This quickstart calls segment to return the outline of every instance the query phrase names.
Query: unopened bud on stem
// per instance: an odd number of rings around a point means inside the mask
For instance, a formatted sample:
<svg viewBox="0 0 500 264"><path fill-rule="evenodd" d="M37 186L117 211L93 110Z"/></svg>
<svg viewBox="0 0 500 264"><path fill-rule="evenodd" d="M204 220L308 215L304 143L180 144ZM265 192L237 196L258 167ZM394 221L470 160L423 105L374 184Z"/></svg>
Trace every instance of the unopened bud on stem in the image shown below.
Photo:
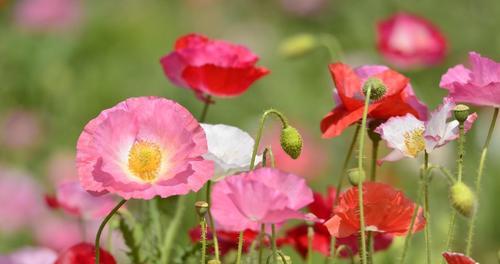
<svg viewBox="0 0 500 264"><path fill-rule="evenodd" d="M386 86L384 84L380 79L371 77L366 80L362 88L363 94L366 96L368 92L369 87L371 87L370 94L370 100L378 100L380 99L386 94L387 90Z"/></svg>
<svg viewBox="0 0 500 264"><path fill-rule="evenodd" d="M357 168L355 168L347 170L347 173L348 179L351 184L351 185L356 186L360 183L362 183L365 179L365 174L364 170L361 170Z"/></svg>
<svg viewBox="0 0 500 264"><path fill-rule="evenodd" d="M468 186L462 182L457 182L451 186L450 191L450 201L452 205L458 212L464 216L469 218L474 214L476 206L476 200L474 194Z"/></svg>
<svg viewBox="0 0 500 264"><path fill-rule="evenodd" d="M281 134L280 141L282 149L288 154L291 158L296 159L300 156L302 148L303 142L302 138L299 132L293 127L289 125L282 129Z"/></svg>

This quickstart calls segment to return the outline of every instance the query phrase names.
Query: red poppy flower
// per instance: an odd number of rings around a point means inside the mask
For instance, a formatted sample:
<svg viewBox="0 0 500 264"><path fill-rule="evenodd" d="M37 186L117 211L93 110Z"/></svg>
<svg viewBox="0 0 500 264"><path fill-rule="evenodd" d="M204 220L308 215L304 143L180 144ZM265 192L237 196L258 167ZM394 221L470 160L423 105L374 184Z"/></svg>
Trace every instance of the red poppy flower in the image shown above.
<svg viewBox="0 0 500 264"><path fill-rule="evenodd" d="M95 264L95 246L91 244L82 242L69 248L61 253L58 258L54 264ZM116 264L114 257L108 252L100 248L100 257L99 259L101 264Z"/></svg>
<svg viewBox="0 0 500 264"><path fill-rule="evenodd" d="M333 200L336 194L335 188L328 188L327 195L324 196L319 193L314 193L314 202L309 205L310 212L322 219L326 219L330 218L332 212ZM308 248L307 225L304 224L287 231L286 236L286 243L293 246L302 257L306 257ZM318 252L325 256L329 256L331 235L326 227L320 223L316 223L313 227L314 231L313 244L313 250ZM376 233L374 237L374 251L386 250L392 243L392 235L381 233ZM355 256L358 252L358 235L353 235L343 238L337 239L336 244L337 248L342 245L349 247ZM349 257L349 251L343 251L339 253L341 257Z"/></svg>
<svg viewBox="0 0 500 264"><path fill-rule="evenodd" d="M448 264L478 264L478 262L477 262L471 258L460 253L450 252L445 252L442 254Z"/></svg>
<svg viewBox="0 0 500 264"><path fill-rule="evenodd" d="M444 59L447 49L447 45L446 40L438 28L429 21L424 18L408 13L400 12L383 21L379 22L377 26L377 47L386 60L393 64L403 68L409 68L428 65L433 65L439 63Z"/></svg>
<svg viewBox="0 0 500 264"><path fill-rule="evenodd" d="M259 58L245 47L220 40L213 40L198 34L188 34L178 39L175 44L174 51L160 59L165 74L175 85L193 90L200 97L207 95L211 95L219 97L232 97L240 95L246 91L252 83L270 72L265 68L255 66Z"/></svg>
<svg viewBox="0 0 500 264"><path fill-rule="evenodd" d="M349 66L342 63L334 63L329 66L330 72L335 83L336 89L334 97L337 105L332 111L325 116L321 122L321 129L323 133L323 138L330 138L338 136L349 126L361 120L364 106L364 96L362 89L365 81L370 77L380 79L385 85L387 89L385 95L377 101L371 103L368 109L368 117L372 119L384 121L394 116L402 116L408 113L412 114L420 119L425 120L427 113L427 109L425 105L417 99L407 78L399 73L380 65L371 65L359 67L353 70Z"/></svg>
<svg viewBox="0 0 500 264"><path fill-rule="evenodd" d="M366 231L371 231L390 234L397 236L405 235L409 230L411 220L416 204L404 196L402 192L396 190L388 184L372 182L367 182L363 184L364 198L363 196ZM360 228L358 198L358 187L352 187L339 196L339 204L334 210L334 216L328 220L325 224L331 235L340 238L347 237L359 233ZM426 222L420 207L413 230L414 233L423 229Z"/></svg>

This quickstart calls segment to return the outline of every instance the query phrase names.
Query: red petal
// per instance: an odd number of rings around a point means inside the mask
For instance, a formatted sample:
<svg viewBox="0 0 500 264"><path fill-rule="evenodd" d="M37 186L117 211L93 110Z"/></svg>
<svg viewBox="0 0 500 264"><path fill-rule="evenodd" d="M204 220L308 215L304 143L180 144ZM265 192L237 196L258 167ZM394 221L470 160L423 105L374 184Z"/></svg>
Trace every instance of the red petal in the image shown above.
<svg viewBox="0 0 500 264"><path fill-rule="evenodd" d="M176 50L185 48L202 43L206 43L210 40L205 36L200 34L192 33L191 34L185 35L177 39L175 43L174 49Z"/></svg>
<svg viewBox="0 0 500 264"><path fill-rule="evenodd" d="M338 136L348 127L353 124L362 119L363 112L363 108L362 106L358 108L353 111L349 111L342 105L335 108L322 119L320 126L321 130L323 133L322 138L332 138ZM380 106L380 104L371 104L368 109L368 113L370 113Z"/></svg>
<svg viewBox="0 0 500 264"><path fill-rule="evenodd" d="M475 260L460 253L450 252L445 252L442 254L448 264L478 264Z"/></svg>
<svg viewBox="0 0 500 264"><path fill-rule="evenodd" d="M373 76L374 77L379 79L384 83L387 88L387 90L385 96L386 97L401 93L403 90L407 85L409 81L409 79L403 75L395 71L391 70L387 70Z"/></svg>
<svg viewBox="0 0 500 264"><path fill-rule="evenodd" d="M95 249L94 245L87 243L82 242L82 243L75 245L64 251L60 254L58 258L54 264L95 264ZM100 248L100 260L99 258L101 264L116 264L114 257L108 252Z"/></svg>
<svg viewBox="0 0 500 264"><path fill-rule="evenodd" d="M347 65L342 63L335 63L329 65L329 69L339 95L340 99L347 109L352 110L358 108L363 105L363 102L353 98L357 94L361 94L361 81L354 71Z"/></svg>

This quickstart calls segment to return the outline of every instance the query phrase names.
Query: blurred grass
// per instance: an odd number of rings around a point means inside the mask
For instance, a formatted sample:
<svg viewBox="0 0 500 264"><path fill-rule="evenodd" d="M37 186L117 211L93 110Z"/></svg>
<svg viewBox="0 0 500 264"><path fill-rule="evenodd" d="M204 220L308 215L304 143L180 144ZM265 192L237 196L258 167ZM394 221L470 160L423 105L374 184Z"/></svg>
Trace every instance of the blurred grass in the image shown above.
<svg viewBox="0 0 500 264"><path fill-rule="evenodd" d="M449 66L462 62L471 49L498 60L500 43L499 24L500 2L494 0L390 1L333 1L318 15L311 17L297 17L284 12L278 1L208 0L135 1L131 0L86 0L85 4L85 17L81 26L74 31L60 34L32 34L22 31L13 24L11 18L12 4L0 12L0 116L11 108L26 108L38 112L43 120L46 131L43 146L35 151L21 155L1 152L2 163L13 163L32 170L41 178L45 177L43 167L50 153L60 149L74 149L76 140L84 125L101 111L128 97L147 95L156 95L174 99L198 115L202 106L189 91L174 87L164 76L159 61L160 57L170 51L176 37L189 32L200 32L212 37L226 39L247 45L262 57L260 64L271 69L272 74L257 82L244 96L231 100L219 100L209 111L208 122L233 124L254 132L257 118L265 108L274 107L282 111L291 119L309 127L315 137L320 138L319 121L333 106L331 97L332 84L326 67L329 62L327 52L320 50L298 60L285 60L278 56L277 50L280 40L292 34L305 32L333 34L341 41L347 60L360 57L368 63L383 63L374 46L374 30L376 21L400 10L410 11L425 16L441 27L449 42L450 48L447 60L437 67L407 72L418 95L432 108L439 104L445 92L438 88L439 79ZM487 165L488 173L484 178L481 204L474 255L480 263L493 263L500 244L499 210L496 194L500 185L500 180L496 175L500 165L494 162L497 156L490 155ZM438 253L444 246L448 217L448 209L446 183L437 176L432 185L432 207L434 255L435 262L439 259ZM325 183L333 183L338 176L340 163L346 149L349 135L344 135L339 138L322 142L331 149L329 170L311 184L323 192ZM390 164L382 170L390 180L414 197L417 171L400 173L403 166ZM471 185L482 141L475 140L478 133L484 137L485 131L474 130L467 140L466 179ZM412 244L409 263L420 263L424 253L423 234L417 234ZM389 252L378 255L377 263L394 263L390 256L399 256L398 243ZM491 113L487 111L479 117L488 123ZM194 225L194 213L186 223L186 229ZM463 249L463 242L457 239L457 244ZM462 231L457 237L464 237Z"/></svg>

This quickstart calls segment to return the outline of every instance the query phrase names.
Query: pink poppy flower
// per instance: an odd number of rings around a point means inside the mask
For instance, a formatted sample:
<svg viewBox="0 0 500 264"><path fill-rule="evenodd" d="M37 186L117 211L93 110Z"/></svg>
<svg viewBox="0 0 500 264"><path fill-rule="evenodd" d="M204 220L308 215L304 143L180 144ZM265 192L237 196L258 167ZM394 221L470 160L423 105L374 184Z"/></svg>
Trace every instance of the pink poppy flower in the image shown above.
<svg viewBox="0 0 500 264"><path fill-rule="evenodd" d="M19 150L29 149L35 147L40 143L42 136L42 126L39 117L33 112L26 110L21 110L17 109L15 110L9 111L0 124L0 144L10 149Z"/></svg>
<svg viewBox="0 0 500 264"><path fill-rule="evenodd" d="M471 258L460 253L450 252L445 252L442 254L448 264L480 264Z"/></svg>
<svg viewBox="0 0 500 264"><path fill-rule="evenodd" d="M85 239L82 233L82 226L74 219L68 219L48 212L37 219L37 223L33 225L33 231L34 239L38 245L52 249L59 252L59 251L67 249L68 247ZM95 233L90 235L95 236Z"/></svg>
<svg viewBox="0 0 500 264"><path fill-rule="evenodd" d="M411 220L416 204L407 198L402 192L395 189L388 184L373 182L367 182L363 184L365 220L366 230L376 232L390 234L396 236L404 236L409 230ZM360 227L358 196L358 187L352 187L339 196L339 204L334 210L334 216L328 220L325 224L331 235L340 238L351 236L359 233ZM425 219L423 215L422 208L419 208L419 212L414 226L413 233L423 229L426 223Z"/></svg>
<svg viewBox="0 0 500 264"><path fill-rule="evenodd" d="M189 34L179 38L175 44L174 51L160 59L165 74L171 82L180 87L193 90L200 99L207 95L211 95L219 97L232 97L240 95L246 91L252 83L270 72L265 68L255 66L259 58L245 47L220 40L213 40L198 34Z"/></svg>
<svg viewBox="0 0 500 264"><path fill-rule="evenodd" d="M164 198L169 196L186 194L191 191L197 191L213 176L214 166L212 161L203 160L202 156L207 153L207 141L204 131L190 112L176 102L167 99L154 97L139 97L128 99L109 109L105 110L86 125L78 141L77 148L77 167L82 187L88 191L103 193L114 193L126 199L134 198L143 199L150 199L157 195Z"/></svg>
<svg viewBox="0 0 500 264"><path fill-rule="evenodd" d="M72 152L60 150L50 156L48 161L46 165L46 172L51 182L57 185L58 184L68 181L73 180L78 178L78 175L75 163L75 158L76 154Z"/></svg>
<svg viewBox="0 0 500 264"><path fill-rule="evenodd" d="M216 223L221 230L230 231L240 231L248 229L250 230L259 231L261 224L281 224L290 219L303 219L304 215L299 210L313 201L313 195L311 189L306 185L305 180L294 175L280 171L281 170L266 167L257 169L249 172L227 177L214 185L212 195L212 205L211 210Z"/></svg>
<svg viewBox="0 0 500 264"><path fill-rule="evenodd" d="M21 26L25 28L37 31L56 30L64 30L75 26L79 21L81 16L82 10L79 0L23 0L18 3L15 12L15 21Z"/></svg>
<svg viewBox="0 0 500 264"><path fill-rule="evenodd" d="M435 149L440 147L458 138L459 134L459 122L455 120L447 122L452 114L455 103L449 98L443 98L443 104L430 114L429 119L425 122L418 119L411 114L401 117L393 117L383 124L376 128L375 132L380 134L382 138L393 151L385 157L379 161L379 164L385 161L396 161L406 157L414 158L424 150L430 153ZM476 112L469 115L464 124L465 132L469 130L477 117Z"/></svg>
<svg viewBox="0 0 500 264"><path fill-rule="evenodd" d="M8 255L4 256L0 256L0 264L53 264L57 258L57 254L53 250L45 248L26 247L18 250Z"/></svg>
<svg viewBox="0 0 500 264"><path fill-rule="evenodd" d="M475 52L469 52L470 69L461 64L449 69L446 74L443 75L439 86L449 91L449 96L458 102L468 103L480 106L500 107L500 63L488 58L482 56Z"/></svg>
<svg viewBox="0 0 500 264"><path fill-rule="evenodd" d="M29 226L35 221L36 221L42 210L43 206L43 200L40 188L31 176L21 171L0 167L0 201L2 201L2 205L0 207L0 232L7 233L13 233L25 227Z"/></svg>
<svg viewBox="0 0 500 264"><path fill-rule="evenodd" d="M379 51L387 61L402 68L408 68L438 64L443 61L447 51L447 43L445 38L438 28L429 21L424 18L408 13L400 12L385 20L379 22L377 26L377 46Z"/></svg>
<svg viewBox="0 0 500 264"><path fill-rule="evenodd" d="M79 181L67 181L67 182L59 184L56 191L56 198L58 207L62 208L66 213L86 219L96 219L104 217L112 210L116 203L110 194L107 194L99 196L95 196L84 190Z"/></svg>

